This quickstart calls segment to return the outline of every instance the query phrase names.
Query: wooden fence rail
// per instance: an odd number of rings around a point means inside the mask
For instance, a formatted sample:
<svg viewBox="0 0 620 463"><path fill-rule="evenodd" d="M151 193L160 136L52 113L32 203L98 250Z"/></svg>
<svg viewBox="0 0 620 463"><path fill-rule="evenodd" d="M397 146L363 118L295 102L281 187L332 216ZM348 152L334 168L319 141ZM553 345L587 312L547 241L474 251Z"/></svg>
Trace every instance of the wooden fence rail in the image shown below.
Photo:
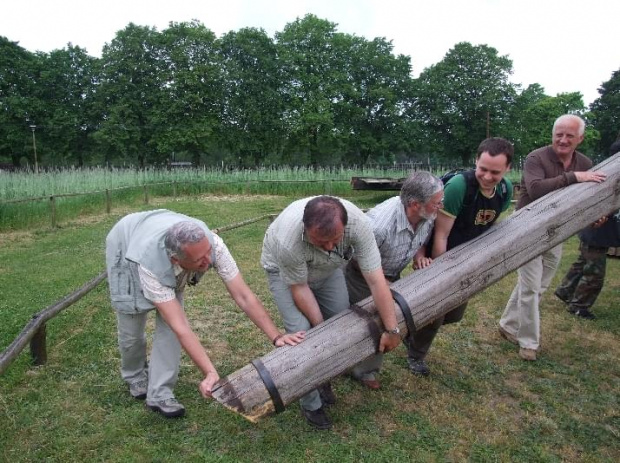
<svg viewBox="0 0 620 463"><path fill-rule="evenodd" d="M324 183L324 194L332 194L332 182L348 182L345 180L338 180L328 179L326 180L243 180L223 182L199 182L193 181L177 182L179 181L150 183L142 185L122 187L86 192L80 192L59 194L55 194L47 196L34 197L0 201L0 206L5 205L49 200L50 208L50 217L52 229L57 227L57 199L64 198L103 194L105 201L105 211L109 214L112 209L111 192L124 190L128 190L141 188L143 191L144 204L149 204L151 194L150 189L155 186L170 185L173 190L173 197L176 199L178 195L178 188L180 184L193 184L202 183L214 186L237 184L245 184L247 190L250 184L259 184L263 183L278 184Z"/></svg>
<svg viewBox="0 0 620 463"><path fill-rule="evenodd" d="M53 317L82 298L103 281L107 278L107 272L104 271L77 290L56 303L34 315L18 336L0 356L0 374L2 374L30 341L31 343L31 351L35 366L46 363L47 357L46 340L46 322Z"/></svg>

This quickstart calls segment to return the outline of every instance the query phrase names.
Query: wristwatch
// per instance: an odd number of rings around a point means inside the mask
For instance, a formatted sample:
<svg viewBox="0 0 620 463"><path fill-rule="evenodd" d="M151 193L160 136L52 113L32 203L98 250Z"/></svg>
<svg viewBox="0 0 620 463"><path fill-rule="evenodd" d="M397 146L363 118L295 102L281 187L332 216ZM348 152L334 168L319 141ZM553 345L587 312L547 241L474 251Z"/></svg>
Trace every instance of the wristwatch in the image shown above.
<svg viewBox="0 0 620 463"><path fill-rule="evenodd" d="M385 332L389 334L397 335L400 334L400 330L398 326L396 328L389 330L386 329Z"/></svg>

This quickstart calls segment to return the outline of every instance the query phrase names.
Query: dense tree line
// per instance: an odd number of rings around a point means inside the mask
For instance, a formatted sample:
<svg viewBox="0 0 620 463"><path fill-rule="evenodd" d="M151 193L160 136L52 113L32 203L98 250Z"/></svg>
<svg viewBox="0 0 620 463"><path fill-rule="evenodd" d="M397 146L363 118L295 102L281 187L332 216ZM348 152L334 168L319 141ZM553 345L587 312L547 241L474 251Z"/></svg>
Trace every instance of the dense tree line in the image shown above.
<svg viewBox="0 0 620 463"><path fill-rule="evenodd" d="M411 57L394 54L392 43L384 38L367 39L337 31L336 24L310 15L288 24L271 39L262 29L250 28L232 31L218 38L200 22L172 23L163 31L130 23L104 47L101 58L90 57L83 48L69 44L65 49L32 53L0 35L0 162L21 166L33 164L36 142L40 166L133 165L162 165L178 159L198 164L253 167L260 165L335 165L438 160L469 164L478 143L487 136L503 136L513 141L518 158L549 141L552 121L563 112L581 113L589 122L586 143L581 147L590 154L602 153L618 137L620 106L620 70L599 89L601 95L587 112L580 92L548 96L537 83L523 89L509 81L513 62L488 45L455 44L442 61L422 71L418 78L412 78Z"/></svg>

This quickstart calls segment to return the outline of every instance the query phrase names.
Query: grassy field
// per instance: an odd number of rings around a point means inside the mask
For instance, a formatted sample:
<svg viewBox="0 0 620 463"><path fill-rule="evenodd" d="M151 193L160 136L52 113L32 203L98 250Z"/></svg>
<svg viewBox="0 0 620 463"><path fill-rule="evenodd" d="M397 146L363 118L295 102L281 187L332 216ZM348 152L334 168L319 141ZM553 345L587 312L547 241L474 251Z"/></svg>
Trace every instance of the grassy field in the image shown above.
<svg viewBox="0 0 620 463"><path fill-rule="evenodd" d="M513 273L471 300L464 322L442 329L428 358L432 373L428 378L415 378L406 370L406 351L402 346L386 356L381 391L372 392L343 377L333 382L339 402L331 411L335 426L332 432L312 431L301 417L297 404L291 404L285 412L253 425L214 402L201 399L196 388L201 375L184 355L176 395L189 411L184 419L167 420L145 409L143 404L130 398L119 374L115 318L108 301L105 283L48 324L48 364L32 368L26 351L0 378L0 462L51 461L149 462L154 461L257 462L338 462L463 461L620 462L620 314L617 295L620 290L620 260L610 257L606 286L594 309L598 317L593 323L571 317L550 292L542 298L542 350L539 362L527 363L518 358L515 347L499 337L496 325L516 279ZM103 247L106 233L123 214L148 206L132 205L115 208L112 214L87 214L84 218L64 221L59 229L42 228L0 233L0 351L5 349L34 313L64 297L104 269ZM209 274L197 287L187 289L187 313L223 377L273 349L268 340L234 306L217 276ZM215 227L281 210L294 198L286 196L200 196L176 200L155 198L147 208L162 207L195 216ZM267 221L222 233L250 285L280 323L258 260ZM349 198L361 207L370 207L390 194L351 192ZM555 284L576 256L576 238L569 239Z"/></svg>

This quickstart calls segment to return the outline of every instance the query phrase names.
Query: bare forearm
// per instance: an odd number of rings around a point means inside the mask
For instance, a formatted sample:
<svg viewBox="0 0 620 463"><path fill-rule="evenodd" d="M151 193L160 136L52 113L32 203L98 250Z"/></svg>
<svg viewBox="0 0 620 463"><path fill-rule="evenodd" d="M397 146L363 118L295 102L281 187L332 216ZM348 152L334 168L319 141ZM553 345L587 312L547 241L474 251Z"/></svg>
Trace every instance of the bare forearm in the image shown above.
<svg viewBox="0 0 620 463"><path fill-rule="evenodd" d="M432 252L431 254L433 259L434 259L446 252L447 246L447 237L438 237L436 236L433 243L433 247Z"/></svg>
<svg viewBox="0 0 620 463"><path fill-rule="evenodd" d="M206 376L211 373L217 373L217 371L195 333L191 332L182 334L179 338L181 345L193 362L202 372Z"/></svg>
<svg viewBox="0 0 620 463"><path fill-rule="evenodd" d="M363 274L370 288L376 307L385 329L391 331L397 329L398 327L394 305L389 287L384 279L382 270L380 269ZM379 352L388 352L396 347L400 341L400 335L396 333L392 334L385 332L381 335L379 343Z"/></svg>
<svg viewBox="0 0 620 463"><path fill-rule="evenodd" d="M433 259L434 259L445 253L447 249L448 238L455 222L455 218L448 215L441 210L435 221L433 248L431 254Z"/></svg>
<svg viewBox="0 0 620 463"><path fill-rule="evenodd" d="M237 305L250 319L253 323L267 335L271 342L280 334L265 308L258 298L246 283L240 273L232 279L224 283L227 289Z"/></svg>
<svg viewBox="0 0 620 463"><path fill-rule="evenodd" d="M177 300L169 301L155 304L160 314L174 333L179 341L182 347L205 376L211 373L218 374L200 341L192 329L180 304Z"/></svg>
<svg viewBox="0 0 620 463"><path fill-rule="evenodd" d="M307 284L302 285L292 285L291 288L292 297L297 307L308 320L313 327L323 322L323 318L317 300Z"/></svg>
<svg viewBox="0 0 620 463"><path fill-rule="evenodd" d="M280 332L260 301L254 296L249 299L241 308L248 316L253 323L261 330L264 332L271 342L280 334Z"/></svg>

